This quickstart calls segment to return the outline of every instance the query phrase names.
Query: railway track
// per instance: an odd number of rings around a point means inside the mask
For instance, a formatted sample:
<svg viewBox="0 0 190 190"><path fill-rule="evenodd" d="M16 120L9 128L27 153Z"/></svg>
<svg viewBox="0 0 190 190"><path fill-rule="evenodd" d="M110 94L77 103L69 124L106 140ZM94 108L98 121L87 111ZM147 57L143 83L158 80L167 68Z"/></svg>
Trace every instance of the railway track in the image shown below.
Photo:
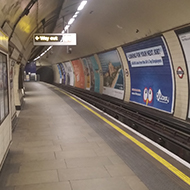
<svg viewBox="0 0 190 190"><path fill-rule="evenodd" d="M68 86L58 86L61 88L77 96L86 101L117 119L126 124L135 130L146 136L159 144L169 150L183 159L190 163L190 125L186 122L179 121L169 117L169 120L161 115L156 115L153 111L153 115L143 110L138 110L120 100L110 97L94 93L84 90Z"/></svg>

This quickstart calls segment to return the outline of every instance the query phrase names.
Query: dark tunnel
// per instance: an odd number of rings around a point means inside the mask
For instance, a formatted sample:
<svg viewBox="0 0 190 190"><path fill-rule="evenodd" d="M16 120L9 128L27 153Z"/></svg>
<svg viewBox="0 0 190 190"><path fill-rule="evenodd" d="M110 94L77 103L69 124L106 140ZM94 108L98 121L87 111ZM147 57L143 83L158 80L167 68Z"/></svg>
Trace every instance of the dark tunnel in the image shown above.
<svg viewBox="0 0 190 190"><path fill-rule="evenodd" d="M40 76L40 81L46 82L52 84L53 84L54 78L54 74L52 68L45 66L40 68L36 71L36 74Z"/></svg>

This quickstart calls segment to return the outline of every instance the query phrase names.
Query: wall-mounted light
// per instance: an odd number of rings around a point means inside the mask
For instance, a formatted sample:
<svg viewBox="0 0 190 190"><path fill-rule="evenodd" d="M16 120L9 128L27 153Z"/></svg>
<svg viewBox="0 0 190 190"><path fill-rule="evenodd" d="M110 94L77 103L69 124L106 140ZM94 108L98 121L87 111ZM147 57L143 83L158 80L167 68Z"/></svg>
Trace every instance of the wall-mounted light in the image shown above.
<svg viewBox="0 0 190 190"><path fill-rule="evenodd" d="M68 23L68 25L70 25L76 20L73 18L71 18Z"/></svg>
<svg viewBox="0 0 190 190"><path fill-rule="evenodd" d="M75 19L78 15L82 9L83 9L87 2L87 0L83 1L85 0L83 0L80 4L78 8L77 9L77 10L73 16L69 21L67 25L65 26L63 31L60 33L65 33L67 30L68 32L68 30L75 20ZM49 51L52 47L51 45L47 50L44 51L41 55L34 59L34 61L38 60L42 56ZM69 54L71 51L70 49Z"/></svg>
<svg viewBox="0 0 190 190"><path fill-rule="evenodd" d="M83 9L87 2L88 1L82 1L77 10L79 11Z"/></svg>
<svg viewBox="0 0 190 190"><path fill-rule="evenodd" d="M70 25L66 25L64 29L65 31L69 29Z"/></svg>

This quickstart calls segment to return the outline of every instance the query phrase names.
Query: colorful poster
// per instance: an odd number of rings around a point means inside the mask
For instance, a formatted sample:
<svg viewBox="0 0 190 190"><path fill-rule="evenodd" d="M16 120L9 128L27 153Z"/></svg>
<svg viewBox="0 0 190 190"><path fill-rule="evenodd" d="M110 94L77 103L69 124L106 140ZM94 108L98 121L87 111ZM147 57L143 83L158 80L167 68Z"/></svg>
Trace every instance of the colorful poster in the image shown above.
<svg viewBox="0 0 190 190"><path fill-rule="evenodd" d="M90 56L90 57L85 58L84 57L83 62L86 62L88 64L90 72L90 82L91 82L90 86L90 90L98 93L100 92L100 73L99 71L100 69L98 65L94 56Z"/></svg>
<svg viewBox="0 0 190 190"><path fill-rule="evenodd" d="M134 102L164 111L166 112L173 113L174 91L174 85L172 65L168 50L163 37L158 37L141 42L129 46L123 47L129 65L131 80L131 90L130 101Z"/></svg>
<svg viewBox="0 0 190 190"><path fill-rule="evenodd" d="M58 69L60 77L60 83L62 83L62 74L61 69L59 64L57 64Z"/></svg>
<svg viewBox="0 0 190 190"><path fill-rule="evenodd" d="M8 95L8 82L7 67L6 56L3 56L3 77L4 91L4 108L5 116L7 116L9 111Z"/></svg>
<svg viewBox="0 0 190 190"><path fill-rule="evenodd" d="M89 90L91 89L91 73L88 63L85 59L83 59L84 73L85 77L86 89Z"/></svg>
<svg viewBox="0 0 190 190"><path fill-rule="evenodd" d="M74 82L75 80L73 68L72 64L69 62L65 62L64 65L66 76L66 84L69 85L74 86Z"/></svg>
<svg viewBox="0 0 190 190"><path fill-rule="evenodd" d="M66 76L65 69L62 63L59 64L61 69L62 75L62 84L66 84Z"/></svg>
<svg viewBox="0 0 190 190"><path fill-rule="evenodd" d="M8 95L8 81L7 64L7 56L2 53L0 53L0 122L2 122L8 114L9 112Z"/></svg>
<svg viewBox="0 0 190 190"><path fill-rule="evenodd" d="M75 82L75 87L76 87L84 89L85 87L85 78L84 73L83 66L80 60L74 60L73 62L72 60L73 70L74 68Z"/></svg>
<svg viewBox="0 0 190 190"><path fill-rule="evenodd" d="M4 92L3 77L3 66L1 58L1 54L0 56L0 122L4 119L5 115L4 110Z"/></svg>
<svg viewBox="0 0 190 190"><path fill-rule="evenodd" d="M187 67L189 75L190 75L190 35L190 31L186 31L188 32L184 32L180 34L178 34L183 50L185 57L187 65ZM189 107L188 118L190 118L190 101L189 103ZM189 77L189 85L190 83L190 76Z"/></svg>
<svg viewBox="0 0 190 190"><path fill-rule="evenodd" d="M103 94L107 94L108 95L119 99L123 99L124 95L124 81L122 64L118 54L116 50L113 50L111 51L99 54L98 55L102 67L103 75L103 86L104 84Z"/></svg>
<svg viewBox="0 0 190 190"><path fill-rule="evenodd" d="M13 116L14 115L16 110L15 110L14 91L13 85L14 71L14 66L16 63L17 62L11 59L10 60L10 72L9 70L10 75L9 73L10 79L10 103L11 107L10 105L11 111L11 116Z"/></svg>

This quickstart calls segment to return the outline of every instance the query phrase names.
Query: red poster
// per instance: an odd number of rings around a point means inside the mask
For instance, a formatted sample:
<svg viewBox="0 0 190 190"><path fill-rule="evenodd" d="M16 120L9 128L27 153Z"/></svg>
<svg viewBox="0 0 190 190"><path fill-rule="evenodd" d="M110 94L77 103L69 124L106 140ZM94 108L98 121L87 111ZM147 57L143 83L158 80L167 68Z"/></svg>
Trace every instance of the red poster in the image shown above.
<svg viewBox="0 0 190 190"><path fill-rule="evenodd" d="M72 60L73 70L74 68L75 80L75 87L81 88L84 89L85 87L85 78L84 73L83 66L80 60L74 60L73 62Z"/></svg>

